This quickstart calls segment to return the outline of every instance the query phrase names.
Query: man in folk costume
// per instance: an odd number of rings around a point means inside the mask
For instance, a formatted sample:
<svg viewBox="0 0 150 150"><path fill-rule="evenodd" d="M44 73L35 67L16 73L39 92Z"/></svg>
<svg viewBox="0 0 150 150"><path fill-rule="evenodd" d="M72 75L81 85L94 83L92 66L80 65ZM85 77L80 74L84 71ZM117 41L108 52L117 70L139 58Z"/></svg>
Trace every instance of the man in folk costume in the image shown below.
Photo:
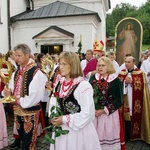
<svg viewBox="0 0 150 150"><path fill-rule="evenodd" d="M31 51L29 47L25 44L19 44L14 48L19 66L20 66L17 71L13 74L9 84L9 89L4 89L4 95L6 96L13 95L17 101L13 102L14 106L14 117L18 133L20 138L22 142L22 150L35 150L36 142L37 138L37 134L39 117L39 113L41 108L40 104L40 100L43 98L45 89L45 85L47 80L46 76L36 67L34 62L30 61L30 57Z"/></svg>
<svg viewBox="0 0 150 150"><path fill-rule="evenodd" d="M129 140L142 140L149 144L150 144L150 121L149 123L150 117L150 100L149 102L150 96L148 90L147 82L146 81L144 72L136 67L135 66L135 58L131 56L130 56L125 59L125 63L126 69L124 69L118 74L119 78L123 81L124 85L124 103L122 108L123 116L124 114L125 126L125 138L126 142Z"/></svg>
<svg viewBox="0 0 150 150"><path fill-rule="evenodd" d="M46 131L42 129L45 128L44 115L43 117L42 108L39 113L38 129L37 134L37 138L39 138L43 136L45 136L46 132ZM13 136L15 140L9 145L9 148L12 149L20 148L21 142L18 131L17 132L16 122L14 122L13 132Z"/></svg>
<svg viewBox="0 0 150 150"><path fill-rule="evenodd" d="M104 45L103 41L101 41L95 40L93 46L93 50L94 58L89 61L83 71L85 77L88 79L90 78L91 74L95 74L96 73L97 61L99 57L100 59L100 57L105 55L105 52L103 50Z"/></svg>
<svg viewBox="0 0 150 150"><path fill-rule="evenodd" d="M42 129L45 128L46 125L45 124L44 117L42 112L42 108L39 113L38 129L37 133L37 137L39 138L43 136L45 136L46 132L46 131ZM18 131L17 132L16 122L14 122L13 132L13 136L15 140L9 145L9 148L12 149L20 148L21 142Z"/></svg>

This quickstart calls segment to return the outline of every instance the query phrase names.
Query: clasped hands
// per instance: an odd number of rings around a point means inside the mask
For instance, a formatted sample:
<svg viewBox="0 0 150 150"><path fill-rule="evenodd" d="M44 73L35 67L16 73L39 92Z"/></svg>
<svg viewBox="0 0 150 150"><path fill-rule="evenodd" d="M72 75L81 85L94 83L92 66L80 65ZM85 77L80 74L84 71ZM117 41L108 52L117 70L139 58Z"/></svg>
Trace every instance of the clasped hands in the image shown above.
<svg viewBox="0 0 150 150"><path fill-rule="evenodd" d="M59 116L57 117L53 117L53 119L51 121L52 124L57 127L61 125L63 122L62 121L62 117L64 116Z"/></svg>
<svg viewBox="0 0 150 150"><path fill-rule="evenodd" d="M130 77L126 77L125 82L127 84L132 84L132 78Z"/></svg>
<svg viewBox="0 0 150 150"><path fill-rule="evenodd" d="M95 115L96 117L100 116L105 113L104 109L98 109L100 110L95 110Z"/></svg>

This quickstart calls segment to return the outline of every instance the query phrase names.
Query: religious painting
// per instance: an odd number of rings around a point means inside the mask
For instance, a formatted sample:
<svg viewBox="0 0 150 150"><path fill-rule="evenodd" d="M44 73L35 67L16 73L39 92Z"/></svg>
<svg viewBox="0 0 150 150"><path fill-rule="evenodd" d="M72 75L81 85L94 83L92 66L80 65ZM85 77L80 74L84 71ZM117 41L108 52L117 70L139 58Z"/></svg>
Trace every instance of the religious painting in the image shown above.
<svg viewBox="0 0 150 150"><path fill-rule="evenodd" d="M143 32L143 28L140 22L136 19L131 17L128 17L123 19L117 24L115 32L115 44L116 60L119 64L120 65L124 63L126 54L130 54L134 57L136 61L136 65L138 64L140 57L142 49L142 42Z"/></svg>

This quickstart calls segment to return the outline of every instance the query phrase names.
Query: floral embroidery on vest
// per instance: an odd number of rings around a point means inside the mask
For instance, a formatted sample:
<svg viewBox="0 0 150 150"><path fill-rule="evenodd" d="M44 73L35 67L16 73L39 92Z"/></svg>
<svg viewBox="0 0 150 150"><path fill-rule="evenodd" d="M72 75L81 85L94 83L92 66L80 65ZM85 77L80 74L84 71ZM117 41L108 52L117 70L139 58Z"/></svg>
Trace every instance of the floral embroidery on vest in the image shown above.
<svg viewBox="0 0 150 150"><path fill-rule="evenodd" d="M79 84L77 84L73 86L68 93L64 98L59 98L59 102L58 100L60 107L64 113L64 115L69 114L73 114L81 111L80 105L79 105L77 101L74 97L73 95L74 91L78 85ZM60 82L59 82L56 88L56 91L59 92L61 87L61 86Z"/></svg>

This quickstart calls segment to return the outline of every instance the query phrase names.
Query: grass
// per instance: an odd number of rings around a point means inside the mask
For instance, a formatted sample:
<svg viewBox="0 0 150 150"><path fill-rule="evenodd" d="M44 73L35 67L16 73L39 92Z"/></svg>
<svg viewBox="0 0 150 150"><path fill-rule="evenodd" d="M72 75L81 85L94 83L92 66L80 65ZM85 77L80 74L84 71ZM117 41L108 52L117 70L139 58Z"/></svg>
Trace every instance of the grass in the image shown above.
<svg viewBox="0 0 150 150"><path fill-rule="evenodd" d="M144 51L148 49L149 46L150 48L150 45L142 45L142 50Z"/></svg>

